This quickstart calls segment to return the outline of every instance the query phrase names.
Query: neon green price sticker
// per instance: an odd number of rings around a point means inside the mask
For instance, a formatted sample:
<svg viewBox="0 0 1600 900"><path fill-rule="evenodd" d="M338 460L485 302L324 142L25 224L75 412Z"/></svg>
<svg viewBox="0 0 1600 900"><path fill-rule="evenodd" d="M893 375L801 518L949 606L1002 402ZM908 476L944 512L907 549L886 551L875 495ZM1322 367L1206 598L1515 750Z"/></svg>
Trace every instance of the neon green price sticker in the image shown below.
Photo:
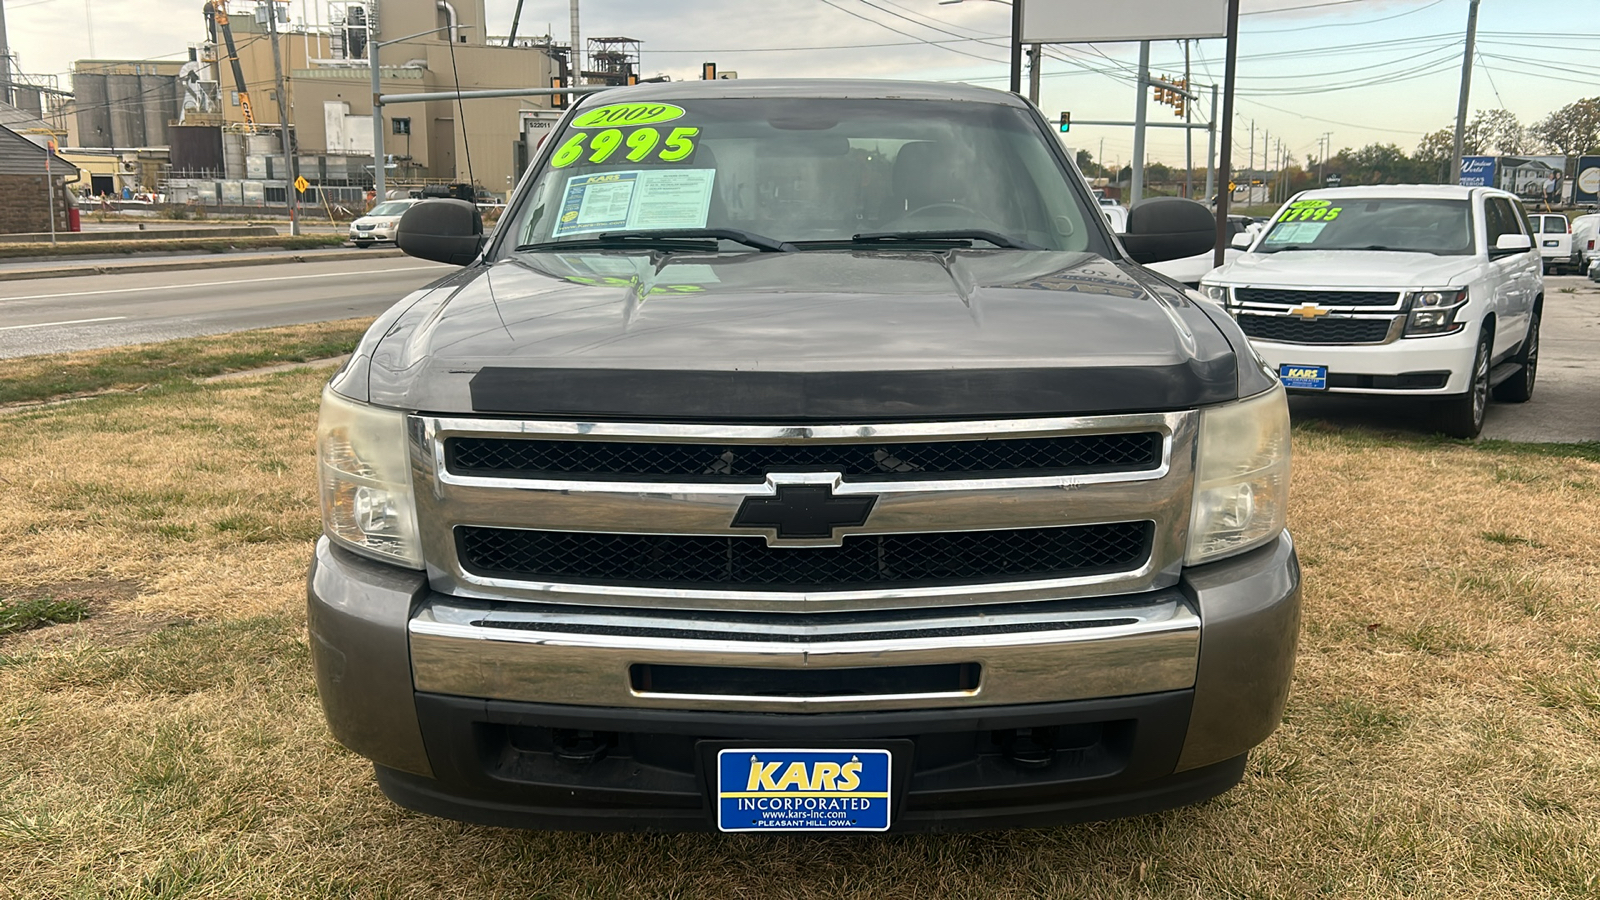
<svg viewBox="0 0 1600 900"><path fill-rule="evenodd" d="M686 113L681 107L662 103L636 103L607 105L584 113L574 120L573 127L580 128L628 127L669 122L680 118Z"/></svg>
<svg viewBox="0 0 1600 900"><path fill-rule="evenodd" d="M1342 211L1342 207L1332 207L1328 201L1302 201L1291 205L1290 209L1283 214L1278 221L1282 223L1301 221L1331 221L1337 218Z"/></svg>
<svg viewBox="0 0 1600 900"><path fill-rule="evenodd" d="M659 161L669 163L684 162L691 158L695 150L695 139L701 129L694 127L675 127L664 138L660 130L646 126L637 128L626 134L618 128L608 128L592 134L582 131L575 133L557 149L551 159L552 168L561 169L583 160L594 165L600 165L610 161L644 162L653 155Z"/></svg>

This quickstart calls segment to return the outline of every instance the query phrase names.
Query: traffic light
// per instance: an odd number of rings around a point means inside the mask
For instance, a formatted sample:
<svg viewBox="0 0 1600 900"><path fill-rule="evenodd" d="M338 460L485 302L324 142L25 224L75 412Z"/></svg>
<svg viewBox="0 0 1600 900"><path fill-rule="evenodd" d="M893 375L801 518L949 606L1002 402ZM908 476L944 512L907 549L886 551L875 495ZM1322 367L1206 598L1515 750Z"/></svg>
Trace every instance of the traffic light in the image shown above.
<svg viewBox="0 0 1600 900"><path fill-rule="evenodd" d="M713 62L703 63L702 80L717 80L717 65Z"/></svg>
<svg viewBox="0 0 1600 900"><path fill-rule="evenodd" d="M1059 127L1060 133L1066 133L1070 132L1071 122L1071 113L1067 111L1060 112Z"/></svg>
<svg viewBox="0 0 1600 900"><path fill-rule="evenodd" d="M565 109L568 104L567 94L559 93L555 93L551 95L551 109ZM551 88L559 90L564 87L563 79L559 76L551 76Z"/></svg>
<svg viewBox="0 0 1600 900"><path fill-rule="evenodd" d="M1186 110L1186 105L1189 98L1183 92L1175 92L1174 99L1175 116L1181 118L1185 116ZM1181 91L1186 92L1188 87L1187 77L1176 80L1176 84Z"/></svg>
<svg viewBox="0 0 1600 900"><path fill-rule="evenodd" d="M1157 104L1163 104L1167 103L1166 90L1159 82L1154 85L1155 89L1154 100Z"/></svg>

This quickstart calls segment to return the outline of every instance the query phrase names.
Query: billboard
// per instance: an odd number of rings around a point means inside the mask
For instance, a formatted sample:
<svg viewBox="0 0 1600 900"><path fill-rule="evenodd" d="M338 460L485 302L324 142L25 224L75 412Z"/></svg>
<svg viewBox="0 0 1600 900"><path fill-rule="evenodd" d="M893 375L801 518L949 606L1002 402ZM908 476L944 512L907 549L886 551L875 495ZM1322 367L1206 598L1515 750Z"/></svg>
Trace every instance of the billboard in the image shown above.
<svg viewBox="0 0 1600 900"><path fill-rule="evenodd" d="M1574 202L1582 204L1591 204L1600 203L1600 156L1580 156L1576 169L1573 198Z"/></svg>
<svg viewBox="0 0 1600 900"><path fill-rule="evenodd" d="M1228 0L1142 0L1136 3L1108 3L1098 0L1027 0L1022 11L1022 43L1111 42L1226 37Z"/></svg>
<svg viewBox="0 0 1600 900"><path fill-rule="evenodd" d="M1495 178L1496 162L1495 157L1483 156L1467 156L1462 158L1458 182L1460 186L1477 187L1493 187Z"/></svg>
<svg viewBox="0 0 1600 900"><path fill-rule="evenodd" d="M1495 187L1515 194L1527 201L1537 203L1557 204L1562 202L1567 190L1566 168L1567 160L1562 156L1517 157L1503 156L1498 159Z"/></svg>

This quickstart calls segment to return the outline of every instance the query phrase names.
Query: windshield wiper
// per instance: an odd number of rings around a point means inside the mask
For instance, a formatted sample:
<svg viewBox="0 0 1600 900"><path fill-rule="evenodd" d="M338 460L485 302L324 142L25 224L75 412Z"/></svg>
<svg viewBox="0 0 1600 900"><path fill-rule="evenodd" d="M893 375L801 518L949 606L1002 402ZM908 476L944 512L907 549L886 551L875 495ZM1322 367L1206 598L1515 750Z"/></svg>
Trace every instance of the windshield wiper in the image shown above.
<svg viewBox="0 0 1600 900"><path fill-rule="evenodd" d="M851 244L945 243L960 244L970 247L973 240L983 240L999 248L1040 251L1046 248L987 229L953 229L939 230L888 232L855 234L851 240Z"/></svg>
<svg viewBox="0 0 1600 900"><path fill-rule="evenodd" d="M527 251L643 248L686 251L715 250L714 240L727 240L746 245L763 252L789 252L797 249L791 244L741 229L727 228L699 228L695 229L671 229L631 232L608 232L589 238L549 241L518 246L516 251Z"/></svg>

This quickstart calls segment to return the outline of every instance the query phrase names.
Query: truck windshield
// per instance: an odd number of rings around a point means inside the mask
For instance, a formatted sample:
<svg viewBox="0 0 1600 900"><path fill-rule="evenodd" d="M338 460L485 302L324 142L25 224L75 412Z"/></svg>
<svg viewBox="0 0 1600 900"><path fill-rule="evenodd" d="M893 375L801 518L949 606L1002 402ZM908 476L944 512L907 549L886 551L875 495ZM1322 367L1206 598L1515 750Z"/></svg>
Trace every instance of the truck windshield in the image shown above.
<svg viewBox="0 0 1600 900"><path fill-rule="evenodd" d="M679 248L698 243L732 251L818 249L841 245L880 248L1000 247L1109 253L1086 190L1073 190L1075 176L1050 149L1048 135L1021 109L990 103L874 99L778 98L592 103L549 139L550 154L514 213L509 245L524 250L558 249L565 244L650 246L653 238Z"/></svg>
<svg viewBox="0 0 1600 900"><path fill-rule="evenodd" d="M1439 255L1470 255L1473 251L1470 208L1466 200L1342 197L1334 199L1304 199L1291 202L1278 216L1257 252L1269 253L1302 250L1379 250L1429 253Z"/></svg>

